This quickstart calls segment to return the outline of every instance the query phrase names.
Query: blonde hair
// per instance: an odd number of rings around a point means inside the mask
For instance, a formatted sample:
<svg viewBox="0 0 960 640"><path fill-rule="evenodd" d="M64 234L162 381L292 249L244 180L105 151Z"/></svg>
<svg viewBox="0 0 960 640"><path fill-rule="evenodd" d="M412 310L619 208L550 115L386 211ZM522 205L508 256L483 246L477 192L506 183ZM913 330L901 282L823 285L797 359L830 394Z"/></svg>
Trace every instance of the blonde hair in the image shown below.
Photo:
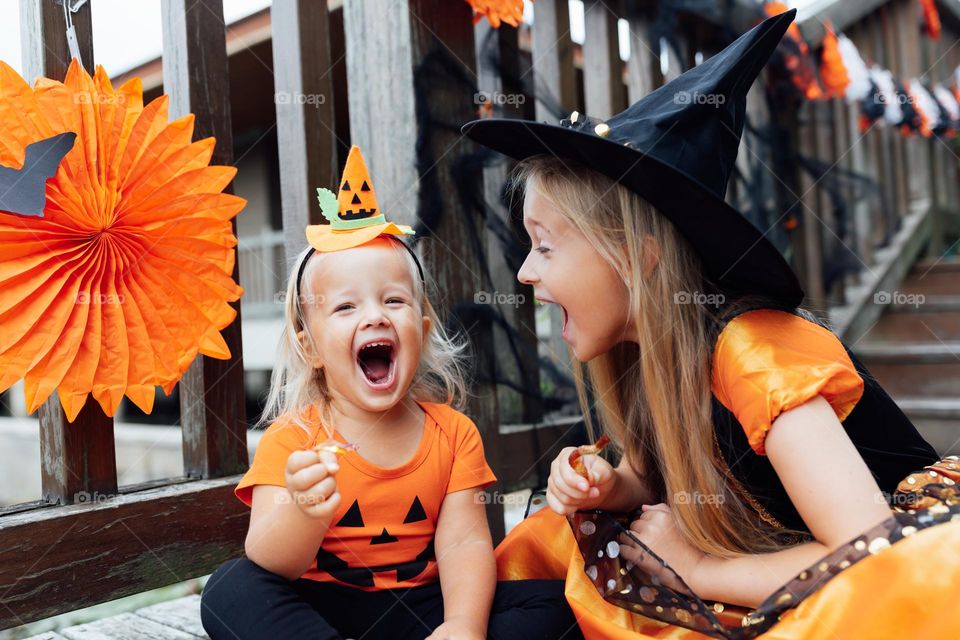
<svg viewBox="0 0 960 640"><path fill-rule="evenodd" d="M254 428L261 428L282 416L310 433L315 427L307 413L312 407L317 410L323 427L329 431L332 422L331 399L323 368L315 369L308 362L304 348L297 335L299 331L304 331L310 340L309 331L304 321L305 313L300 302L312 300L314 293L307 275L310 265L303 269L299 300L297 294L297 275L308 258L313 263L325 258L327 254L310 252L309 247L297 256L288 279L284 304L284 323L278 347L278 357L273 371L264 410ZM427 295L427 282L423 282L413 256L403 247L393 246L405 258L414 287L414 293L422 314L430 319L430 327L427 333L419 364L409 391L416 401L445 403L460 409L466 397L465 370L467 344L459 336L446 332Z"/></svg>
<svg viewBox="0 0 960 640"><path fill-rule="evenodd" d="M514 188L534 189L585 235L604 260L628 280L630 312L639 342L623 342L585 364L571 357L579 399L589 430L593 433L590 396L594 400L600 425L634 470L670 506L686 539L701 551L722 557L779 550L787 545L785 536L801 533L767 526L741 499L734 480L715 450L711 386L711 355L725 313L700 304L677 304L675 296L720 293L704 276L698 254L671 222L641 197L599 173L549 156L536 156L520 163L514 175ZM643 259L647 251L654 251L658 259L654 268L644 277ZM681 494L717 497L706 501L677 499Z"/></svg>

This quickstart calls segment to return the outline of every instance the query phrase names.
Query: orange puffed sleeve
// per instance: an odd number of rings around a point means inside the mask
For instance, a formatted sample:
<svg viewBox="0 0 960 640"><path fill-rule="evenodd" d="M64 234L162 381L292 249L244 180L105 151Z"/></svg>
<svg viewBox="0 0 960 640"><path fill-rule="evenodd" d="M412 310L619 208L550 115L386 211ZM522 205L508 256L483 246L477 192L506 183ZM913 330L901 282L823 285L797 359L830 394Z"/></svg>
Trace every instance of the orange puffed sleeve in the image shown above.
<svg viewBox="0 0 960 640"><path fill-rule="evenodd" d="M720 334L714 352L712 368L712 390L717 399L733 413L746 432L750 446L757 454L765 455L764 440L774 420L782 413L821 395L828 401L841 421L848 416L863 394L864 383L838 338L826 328L787 312L763 309L744 313L730 321Z"/></svg>
<svg viewBox="0 0 960 640"><path fill-rule="evenodd" d="M297 424L280 418L271 425L263 434L257 446L252 464L235 489L234 494L248 506L252 506L252 494L254 486L260 484L286 487L285 472L287 459L293 451L309 448L314 438Z"/></svg>

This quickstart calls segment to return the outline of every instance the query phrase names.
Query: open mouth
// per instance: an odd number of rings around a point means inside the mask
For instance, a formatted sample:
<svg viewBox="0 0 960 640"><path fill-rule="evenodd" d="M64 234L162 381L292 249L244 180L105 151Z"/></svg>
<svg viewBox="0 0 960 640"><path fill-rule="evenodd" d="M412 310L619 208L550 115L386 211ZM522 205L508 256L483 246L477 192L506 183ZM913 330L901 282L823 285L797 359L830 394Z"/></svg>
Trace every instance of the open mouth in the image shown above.
<svg viewBox="0 0 960 640"><path fill-rule="evenodd" d="M548 299L544 298L537 298L537 300L543 304L556 304L560 309L562 313L562 332L566 333L565 332L568 324L568 313L565 307L553 300Z"/></svg>
<svg viewBox="0 0 960 640"><path fill-rule="evenodd" d="M392 385L395 375L395 346L391 340L375 340L363 344L357 352L357 359L358 365L368 385L375 389L387 389Z"/></svg>

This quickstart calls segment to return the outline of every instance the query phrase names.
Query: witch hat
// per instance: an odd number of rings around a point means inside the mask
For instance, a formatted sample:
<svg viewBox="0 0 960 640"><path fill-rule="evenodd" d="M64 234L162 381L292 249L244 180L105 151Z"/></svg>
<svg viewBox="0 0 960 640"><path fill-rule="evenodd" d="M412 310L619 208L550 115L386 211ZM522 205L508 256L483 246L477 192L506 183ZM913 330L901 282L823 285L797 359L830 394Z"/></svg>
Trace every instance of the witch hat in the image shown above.
<svg viewBox="0 0 960 640"><path fill-rule="evenodd" d="M405 225L398 225L388 221L380 211L370 177L360 149L355 144L350 150L343 172L338 194L334 195L329 189L317 188L321 211L330 224L309 225L306 229L307 242L317 251L322 252L337 251L362 245L382 234L401 236L414 234L413 228Z"/></svg>
<svg viewBox="0 0 960 640"><path fill-rule="evenodd" d="M542 153L568 159L606 175L644 198L676 226L699 254L708 278L723 288L734 292L764 294L792 307L799 305L804 295L796 276L778 250L740 213L724 201L726 187L734 166L744 124L747 92L796 15L795 8L760 23L717 54L642 98L624 111L602 122L575 112L559 126L518 119L482 119L465 124L461 132L481 144L519 160Z"/></svg>

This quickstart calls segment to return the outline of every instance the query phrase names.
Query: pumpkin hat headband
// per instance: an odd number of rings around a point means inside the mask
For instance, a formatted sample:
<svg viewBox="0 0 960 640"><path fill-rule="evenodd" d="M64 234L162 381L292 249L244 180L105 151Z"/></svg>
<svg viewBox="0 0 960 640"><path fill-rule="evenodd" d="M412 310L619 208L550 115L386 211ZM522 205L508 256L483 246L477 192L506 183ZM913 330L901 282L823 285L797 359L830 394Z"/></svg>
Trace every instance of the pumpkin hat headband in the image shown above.
<svg viewBox="0 0 960 640"><path fill-rule="evenodd" d="M318 199L323 216L328 220L329 224L308 225L305 232L310 248L299 267L296 287L299 300L300 283L306 264L314 252L328 253L361 246L382 235L404 236L416 234L410 226L396 224L387 220L380 211L367 167L359 147L354 144L349 153L337 195L325 188L317 188ZM400 241L401 245L412 255L422 282L424 278L422 268L415 254L406 243Z"/></svg>

